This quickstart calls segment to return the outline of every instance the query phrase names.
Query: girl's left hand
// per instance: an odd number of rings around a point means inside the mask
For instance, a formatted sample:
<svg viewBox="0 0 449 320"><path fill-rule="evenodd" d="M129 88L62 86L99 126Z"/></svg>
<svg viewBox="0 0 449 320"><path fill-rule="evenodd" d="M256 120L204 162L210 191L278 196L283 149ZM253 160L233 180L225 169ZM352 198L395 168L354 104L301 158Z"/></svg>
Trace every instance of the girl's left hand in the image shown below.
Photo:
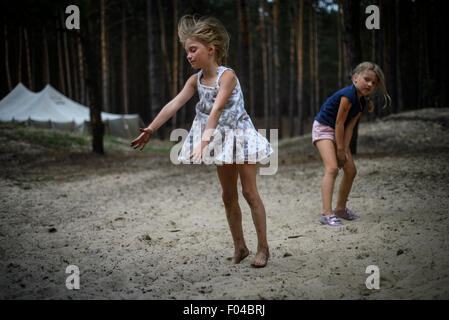
<svg viewBox="0 0 449 320"><path fill-rule="evenodd" d="M337 162L338 168L343 168L347 160L347 155L345 150L338 150L337 153Z"/></svg>
<svg viewBox="0 0 449 320"><path fill-rule="evenodd" d="M207 147L209 143L206 141L201 141L201 142L194 150L189 156L189 160L192 157L194 162L199 162L203 159L205 158L206 154Z"/></svg>
<svg viewBox="0 0 449 320"><path fill-rule="evenodd" d="M131 142L131 147L133 147L135 149L140 148L140 150L144 150L143 149L153 135L153 130L149 128L139 128L139 129L141 133L138 137Z"/></svg>

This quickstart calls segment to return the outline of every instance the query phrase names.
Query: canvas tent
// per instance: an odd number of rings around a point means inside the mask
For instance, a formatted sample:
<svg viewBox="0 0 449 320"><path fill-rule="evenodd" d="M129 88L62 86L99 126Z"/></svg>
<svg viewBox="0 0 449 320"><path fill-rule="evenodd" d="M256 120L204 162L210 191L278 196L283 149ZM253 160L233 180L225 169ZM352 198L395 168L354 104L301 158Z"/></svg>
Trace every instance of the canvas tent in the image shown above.
<svg viewBox="0 0 449 320"><path fill-rule="evenodd" d="M19 83L9 94L0 101L0 121L11 121L26 122L31 125L41 127L72 131L84 133L89 132L90 114L89 108L70 99L49 85L39 92L33 92L27 89L23 84ZM104 123L106 134L127 138L130 138L139 133L138 128L143 126L143 122L137 114L124 115L102 112L101 116Z"/></svg>

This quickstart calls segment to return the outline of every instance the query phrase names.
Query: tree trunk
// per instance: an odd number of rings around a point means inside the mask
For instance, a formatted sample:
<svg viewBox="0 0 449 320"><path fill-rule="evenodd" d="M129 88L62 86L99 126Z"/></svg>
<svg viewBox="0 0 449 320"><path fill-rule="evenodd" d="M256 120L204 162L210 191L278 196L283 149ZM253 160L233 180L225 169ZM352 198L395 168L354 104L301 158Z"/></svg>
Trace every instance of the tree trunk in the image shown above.
<svg viewBox="0 0 449 320"><path fill-rule="evenodd" d="M92 142L93 152L102 155L104 154L103 140L104 132L104 126L101 119L101 101L102 99L100 91L100 86L98 85L100 77L97 72L100 62L96 61L93 42L91 38L92 34L89 30L91 30L91 24L87 17L89 15L81 15L81 23L82 27L79 34L83 55L85 58L85 74L90 103L90 114L92 134ZM91 8L91 1L88 1L86 11L89 12Z"/></svg>
<svg viewBox="0 0 449 320"><path fill-rule="evenodd" d="M242 89L245 101L246 106L250 100L249 89L248 91L249 83L249 39L250 35L249 28L249 24L247 12L248 0L240 0L237 2L238 6L239 32L238 37L238 50L239 72L239 77L241 80Z"/></svg>
<svg viewBox="0 0 449 320"><path fill-rule="evenodd" d="M314 79L318 76L315 74L315 60L316 56L314 52L315 50L315 41L316 43L314 28L315 21L314 8L314 0L310 0L309 5L309 59L310 79L309 77L310 85L310 114L313 116L315 112L315 107L317 103L316 99L315 90L316 90L315 83Z"/></svg>
<svg viewBox="0 0 449 320"><path fill-rule="evenodd" d="M370 48L371 48L370 59L371 61L376 63L377 59L376 58L376 34L380 31L378 30L374 29L369 31L371 37ZM374 5L379 6L378 1L379 0L373 0L370 2Z"/></svg>
<svg viewBox="0 0 449 320"><path fill-rule="evenodd" d="M384 28L380 29L382 30L382 66L385 77L387 84L390 80L389 76L390 72L390 57L391 51L389 39L390 37L390 27L389 23L388 14L390 9L388 7L388 3L382 0L381 5L381 12L384 12L383 18L383 22Z"/></svg>
<svg viewBox="0 0 449 320"><path fill-rule="evenodd" d="M264 92L263 96L264 114L265 130L269 130L270 125L269 120L270 122L269 113L269 98L268 91L269 89L267 76L268 78L267 54L266 32L265 27L265 3L264 5L265 0L259 0L259 9L260 29L262 45L262 54L263 84Z"/></svg>
<svg viewBox="0 0 449 320"><path fill-rule="evenodd" d="M337 16L337 38L338 58L338 78L337 80L338 84L338 88L342 88L343 86L343 76L344 64L343 60L344 60L343 50L342 31L342 26L340 10L341 10L339 5L338 9L339 13Z"/></svg>
<svg viewBox="0 0 449 320"><path fill-rule="evenodd" d="M282 117L282 107L280 101L280 94L281 96L280 87L280 75L281 73L279 51L279 40L280 36L279 27L279 14L280 0L274 0L273 12L274 30L274 92L274 104L275 124L274 128L278 128L278 136L280 140L283 136Z"/></svg>
<svg viewBox="0 0 449 320"><path fill-rule="evenodd" d="M45 25L43 28L43 59L44 57L43 66L43 70L44 80L45 84L50 84L50 77L49 58L48 43L47 39L47 35Z"/></svg>
<svg viewBox="0 0 449 320"><path fill-rule="evenodd" d="M183 88L184 84L184 77L183 79L184 73L184 57L181 53L179 56L179 67L178 78L179 88ZM179 123L181 126L185 126L186 122L186 108L184 107L178 111L179 115Z"/></svg>
<svg viewBox="0 0 449 320"><path fill-rule="evenodd" d="M77 41L78 57L79 72L80 82L80 100L83 105L87 104L86 94L85 85L85 80L84 63L84 59L81 41L79 36L76 40Z"/></svg>
<svg viewBox="0 0 449 320"><path fill-rule="evenodd" d="M249 61L249 71L248 75L249 79L249 93L250 97L249 99L251 116L256 116L255 107L255 96L254 73L254 58L253 43L252 28L250 12L250 2L246 0L242 1L247 2L246 9L244 14L246 15L248 23L248 43L249 57L248 55Z"/></svg>
<svg viewBox="0 0 449 320"><path fill-rule="evenodd" d="M294 116L295 94L294 90L295 86L295 78L294 74L295 68L294 69L295 63L295 42L296 32L295 34L297 11L297 6L296 1L293 4L293 15L290 7L289 10L290 29L289 50L289 102L288 108L289 124L289 137L294 137Z"/></svg>
<svg viewBox="0 0 449 320"><path fill-rule="evenodd" d="M314 30L314 40L315 38L314 45L314 74L315 76L314 81L315 81L314 85L315 103L313 107L314 112L313 113L313 114L317 113L319 108L320 102L320 93L319 78L320 80L319 74L320 76L319 69L319 48L318 25L319 21L318 19L317 12L318 8L317 8L313 10Z"/></svg>
<svg viewBox="0 0 449 320"><path fill-rule="evenodd" d="M396 59L395 63L396 71L396 87L397 105L397 109L399 112L403 110L402 87L401 74L401 69L400 62L401 64L400 47L400 37L401 37L399 20L400 16L400 7L399 0L395 0L395 14L396 48L396 53L395 55Z"/></svg>
<svg viewBox="0 0 449 320"><path fill-rule="evenodd" d="M428 102L429 97L427 93L429 91L430 73L429 69L428 46L428 29L426 23L426 18L428 15L428 3L421 0L417 2L418 9L420 13L419 26L419 74L418 78L420 83L419 88L419 95L418 102L420 108L424 108L429 107Z"/></svg>
<svg viewBox="0 0 449 320"><path fill-rule="evenodd" d="M418 47L418 92L417 107L422 108L423 106L423 94L422 85L425 81L425 77L424 66L425 65L424 50L425 33L423 20L420 14L419 16L418 21L419 44ZM423 9L419 1L416 3L418 12L419 12Z"/></svg>
<svg viewBox="0 0 449 320"><path fill-rule="evenodd" d="M376 56L376 37L377 31L378 30L374 29L370 31L371 37L371 60L372 62L376 62L377 61ZM373 1L375 5L378 5L377 2L378 1Z"/></svg>
<svg viewBox="0 0 449 320"><path fill-rule="evenodd" d="M298 114L298 134L301 135L303 134L303 123L302 125L303 119L303 27L304 5L304 0L300 0L298 23L297 48L297 63L298 83L297 92Z"/></svg>
<svg viewBox="0 0 449 320"><path fill-rule="evenodd" d="M109 69L107 49L106 28L106 13L105 0L100 0L100 7L101 19L100 21L101 25L101 52L102 62L101 66L102 74L102 88L103 108L106 112L110 112L109 97Z"/></svg>
<svg viewBox="0 0 449 320"><path fill-rule="evenodd" d="M29 41L28 32L27 28L24 28L24 35L26 52L27 70L27 74L29 83L28 83L30 90L34 90L34 85L32 77L31 66L30 43L29 45Z"/></svg>
<svg viewBox="0 0 449 320"><path fill-rule="evenodd" d="M370 36L370 50L371 48L370 55L370 61L377 63L377 51L376 47L377 38L376 40L377 34L378 32L379 34L379 30L374 29L368 31ZM374 121L375 117L375 112L370 112L372 113L367 113L367 116L369 122ZM377 104L377 99L378 99L377 95L374 95L372 101L376 107ZM372 5L373 4L378 6L379 5L377 0L376 1L372 1Z"/></svg>
<svg viewBox="0 0 449 320"><path fill-rule="evenodd" d="M70 52L67 41L67 33L65 27L64 14L61 10L61 20L62 32L63 40L64 56L66 68L66 74L67 84L68 94L69 98L73 99L72 89L71 70L71 66L69 56L69 52Z"/></svg>
<svg viewBox="0 0 449 320"><path fill-rule="evenodd" d="M384 52L384 40L383 42L384 34L384 29L385 28L381 27L381 29L377 30L375 38L376 38L376 60L375 60L379 65L382 68L384 68L384 62L383 56ZM382 112L381 108L375 108L374 110L374 114L377 118ZM383 6L382 1L378 1L380 12L385 12ZM377 96L376 95L374 101L379 103L381 97ZM385 23L381 22L382 27ZM386 77L385 71L384 69L383 70Z"/></svg>
<svg viewBox="0 0 449 320"><path fill-rule="evenodd" d="M149 98L150 111L149 118L152 119L156 116L160 108L160 98L158 85L157 72L157 57L156 59L157 51L156 38L157 34L154 25L155 10L154 9L154 0L147 0L147 34L148 56L148 68L150 99ZM159 137L161 137L161 130L158 129Z"/></svg>
<svg viewBox="0 0 449 320"><path fill-rule="evenodd" d="M63 54L62 52L61 39L62 25L60 29L58 22L56 20L57 34L56 33L57 40L58 60L58 68L59 86L59 90L64 94L66 94L66 90L64 74Z"/></svg>
<svg viewBox="0 0 449 320"><path fill-rule="evenodd" d="M110 94L109 97L109 112L112 113L123 113L122 108L118 107L116 102L117 98L116 90L117 86L117 82L121 82L120 81L117 68L110 68L108 74L108 80L109 78L108 85ZM112 49L111 52L113 51Z"/></svg>
<svg viewBox="0 0 449 320"><path fill-rule="evenodd" d="M129 107L128 96L128 59L127 36L127 28L126 17L127 1L123 1L122 4L122 48L122 95L124 112L126 115L130 113Z"/></svg>
<svg viewBox="0 0 449 320"><path fill-rule="evenodd" d="M439 107L448 107L448 94L447 85L448 81L447 70L448 67L447 60L448 59L447 54L440 54L441 60L439 68L440 75L439 84ZM440 52L447 52L448 47L447 44L448 41L446 37L442 37L441 41L438 42ZM440 30L444 30L446 27L446 22L445 17L441 14L439 14L438 25ZM438 12L444 12L444 2L438 2Z"/></svg>
<svg viewBox="0 0 449 320"><path fill-rule="evenodd" d="M396 113L398 104L397 105L396 85L395 76L396 68L394 64L396 62L395 58L396 52L395 54L396 47L394 42L395 38L394 5L394 0L386 3L386 8L384 16L384 24L389 32L385 32L384 37L386 44L384 48L388 49L388 54L385 55L385 63L387 66L385 73L386 83L387 88L388 88L393 100L392 102L391 111L392 113Z"/></svg>
<svg viewBox="0 0 449 320"><path fill-rule="evenodd" d="M18 33L19 42L18 59L18 82L21 83L22 81L22 50L23 52L22 43L22 28L20 25Z"/></svg>
<svg viewBox="0 0 449 320"><path fill-rule="evenodd" d="M5 66L7 81L8 86L8 90L11 91L12 89L12 84L10 71L9 56L8 40L7 29L6 20L5 22L4 29L5 47Z"/></svg>
<svg viewBox="0 0 449 320"><path fill-rule="evenodd" d="M80 83L79 78L79 73L77 61L78 61L78 57L76 40L73 36L73 32L69 39L70 51L72 52L71 59L71 64L73 67L73 71L74 77L73 81L74 85L74 95L75 101L79 102L81 101L79 83Z"/></svg>
<svg viewBox="0 0 449 320"><path fill-rule="evenodd" d="M177 95L178 91L178 50L179 46L178 41L178 35L177 31L178 23L178 0L173 0L173 48L172 78L173 82L171 94L171 98L173 98ZM172 118L172 130L176 129L177 125L177 114L175 113Z"/></svg>
<svg viewBox="0 0 449 320"><path fill-rule="evenodd" d="M360 2L352 0L342 0L343 14L344 33L343 34L345 43L347 47L347 52L349 59L350 65L350 69L353 70L357 64L361 63L361 56L360 25Z"/></svg>
<svg viewBox="0 0 449 320"><path fill-rule="evenodd" d="M269 17L269 13L267 8L265 11L268 16L266 27L268 40L267 41L268 56L267 60L268 68L268 76L267 74L268 86L269 108L268 107L269 125L269 129L275 127L273 119L274 98L276 93L274 90L273 63L273 43L272 22ZM266 7L266 2L264 4Z"/></svg>
<svg viewBox="0 0 449 320"><path fill-rule="evenodd" d="M160 32L161 48L165 64L165 69L169 87L169 91L171 95L172 92L172 86L173 84L172 75L169 56L166 41L165 20L161 0L157 0L158 6L159 17L160 27Z"/></svg>
<svg viewBox="0 0 449 320"><path fill-rule="evenodd" d="M349 59L347 52L348 50L343 40L343 46L342 44L343 50L343 67L344 65L343 72L343 79L342 77L343 82L343 86L347 85L347 84L351 83L351 72L352 72L350 64Z"/></svg>
<svg viewBox="0 0 449 320"><path fill-rule="evenodd" d="M349 62L351 70L355 68L357 64L361 62L361 52L360 29L360 5L359 1L347 0L342 0L343 13L344 33L344 41L346 45L347 50L347 54L349 58ZM355 155L357 152L358 124L358 122L353 131L353 135L350 144L351 153ZM350 73L348 76L351 77Z"/></svg>

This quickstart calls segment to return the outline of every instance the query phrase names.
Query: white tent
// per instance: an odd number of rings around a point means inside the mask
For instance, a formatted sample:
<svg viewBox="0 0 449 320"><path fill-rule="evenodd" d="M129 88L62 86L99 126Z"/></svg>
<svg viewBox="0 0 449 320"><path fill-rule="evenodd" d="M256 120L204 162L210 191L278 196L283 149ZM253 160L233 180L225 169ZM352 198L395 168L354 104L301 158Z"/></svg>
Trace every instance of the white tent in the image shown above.
<svg viewBox="0 0 449 320"><path fill-rule="evenodd" d="M23 84L19 83L9 94L0 101L0 121L11 121L26 122L32 125L42 127L81 132L88 132L90 120L90 112L89 108L70 99L55 89L51 85L47 85L42 91L36 93L27 89ZM106 133L111 135L129 138L134 136L139 133L138 128L143 126L143 122L137 114L124 115L102 112L101 116L105 126Z"/></svg>

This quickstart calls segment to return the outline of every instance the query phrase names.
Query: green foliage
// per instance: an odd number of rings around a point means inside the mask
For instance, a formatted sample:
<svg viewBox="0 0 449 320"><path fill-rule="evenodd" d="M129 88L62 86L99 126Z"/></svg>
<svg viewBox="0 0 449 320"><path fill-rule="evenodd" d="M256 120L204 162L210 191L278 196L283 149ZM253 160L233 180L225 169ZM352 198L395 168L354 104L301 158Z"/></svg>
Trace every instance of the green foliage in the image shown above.
<svg viewBox="0 0 449 320"><path fill-rule="evenodd" d="M43 147L61 150L70 150L81 147L85 147L89 145L88 139L91 138L87 135L76 135L56 130L33 128L21 123L8 123L0 122L0 131L3 137L11 141L33 145L38 145Z"/></svg>
<svg viewBox="0 0 449 320"><path fill-rule="evenodd" d="M45 148L57 152L90 152L92 140L91 134L79 134L61 131L53 129L46 129L30 127L23 123L0 122L0 133L4 141L13 142L25 146L30 145L34 147ZM104 135L105 150L111 152L115 152L132 151L128 140L107 135ZM149 143L142 152L150 153L154 152L159 153L170 153L170 148L163 146L159 146Z"/></svg>

